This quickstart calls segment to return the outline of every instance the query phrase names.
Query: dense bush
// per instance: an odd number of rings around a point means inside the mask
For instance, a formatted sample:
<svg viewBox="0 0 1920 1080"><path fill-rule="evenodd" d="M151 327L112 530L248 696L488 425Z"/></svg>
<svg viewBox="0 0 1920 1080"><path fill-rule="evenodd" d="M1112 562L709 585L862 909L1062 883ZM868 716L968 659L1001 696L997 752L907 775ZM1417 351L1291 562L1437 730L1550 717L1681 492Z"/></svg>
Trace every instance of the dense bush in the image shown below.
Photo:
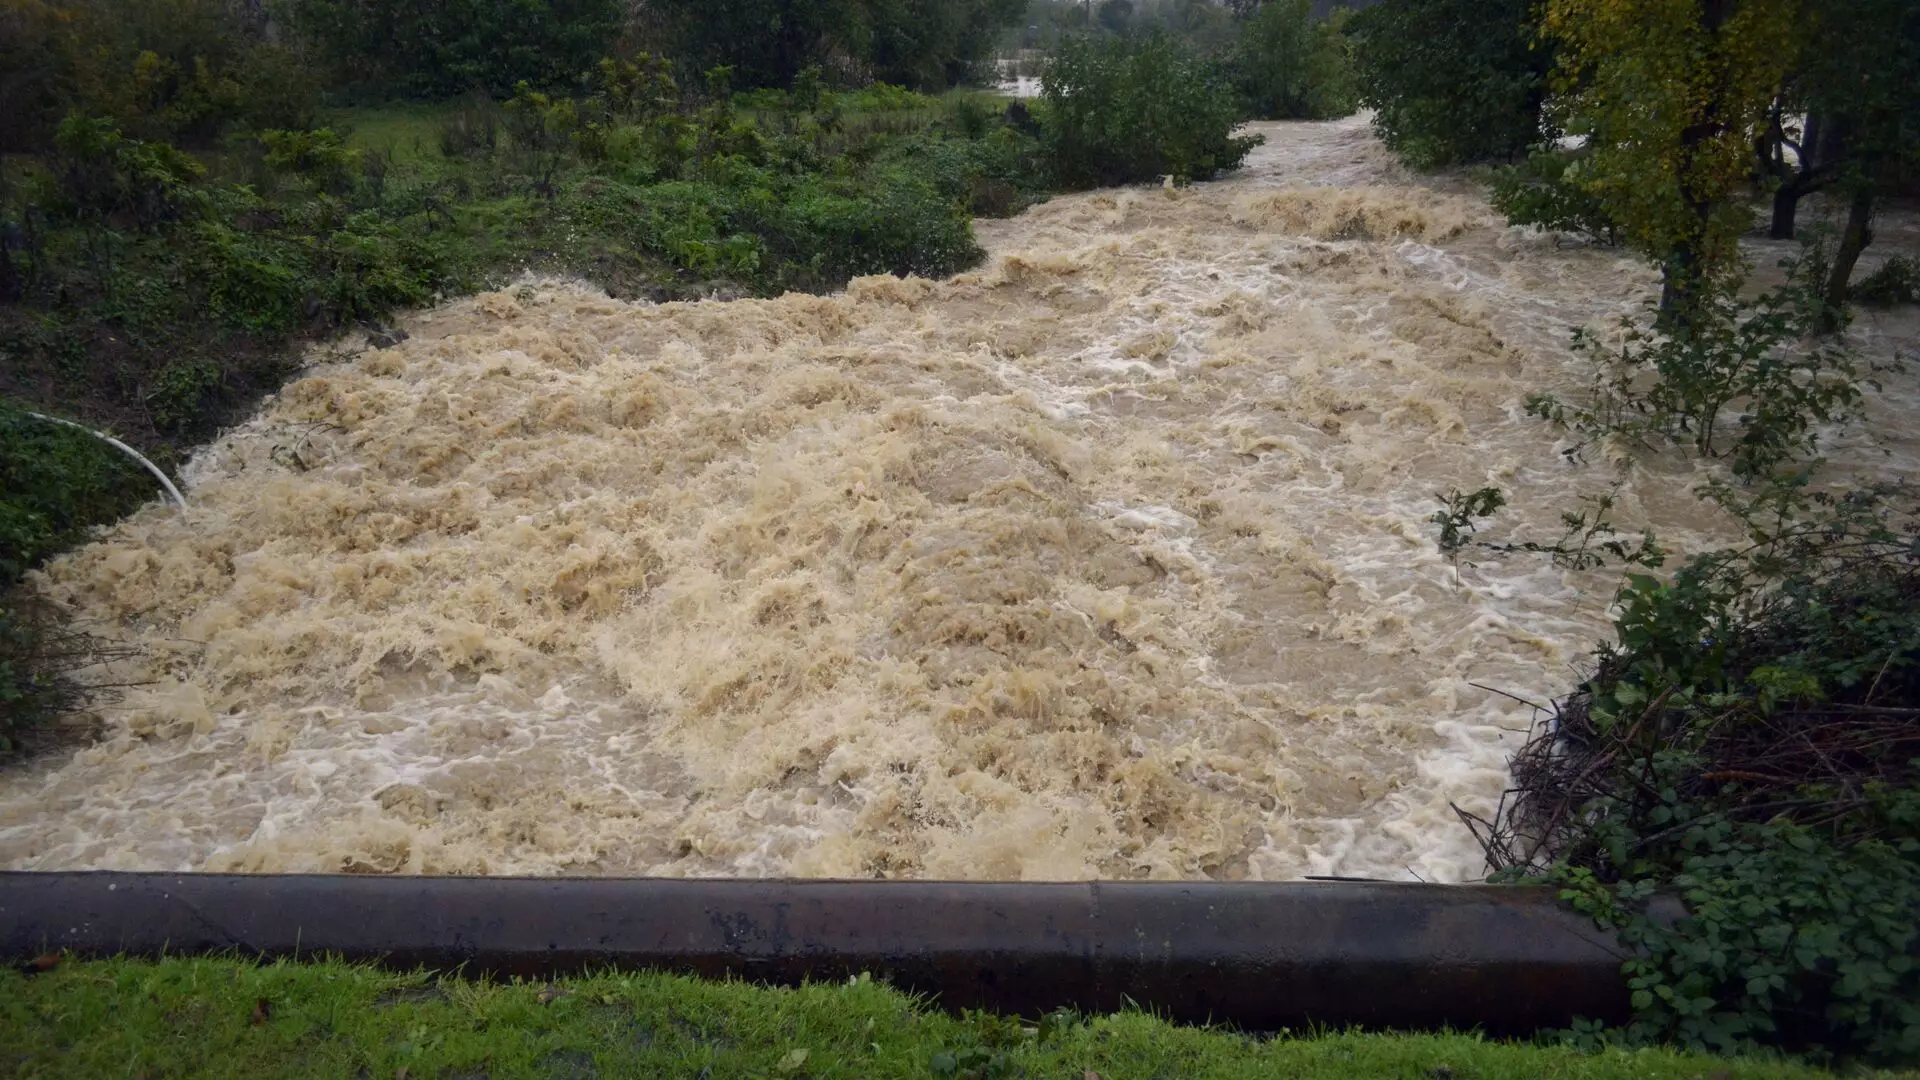
<svg viewBox="0 0 1920 1080"><path fill-rule="evenodd" d="M1827 1061L1920 1062L1920 504L1908 486L1847 487L1817 473L1815 428L1855 413L1871 377L1844 348L1806 335L1823 312L1817 252L1789 263L1786 287L1748 302L1724 282L1685 323L1634 333L1611 359L1582 334L1582 347L1600 361L1595 395L1577 408L1536 396L1529 410L1570 421L1586 435L1731 456L1736 482L1712 481L1700 493L1739 525L1740 546L1693 556L1668 579L1631 571L1614 598L1614 640L1600 649L1589 680L1560 700L1512 762L1512 784L1490 818L1460 813L1484 846L1496 879L1544 881L1623 940L1633 1016L1619 1028L1585 1019L1565 1034L1583 1044L1673 1042L1725 1053L1781 1049ZM1658 568L1665 557L1649 532L1637 546L1611 539L1608 496L1565 518L1570 543L1497 543L1479 537L1479 523L1505 503L1499 490L1450 494L1434 521L1444 550L1544 551L1573 565L1594 566L1608 556L1635 567Z"/></svg>
<svg viewBox="0 0 1920 1080"><path fill-rule="evenodd" d="M1572 179L1581 154L1577 151L1536 148L1523 163L1495 168L1491 188L1491 200L1496 209L1503 213L1511 224L1584 235L1596 241L1608 244L1619 243L1619 226L1609 215L1603 201Z"/></svg>
<svg viewBox="0 0 1920 1080"><path fill-rule="evenodd" d="M154 494L152 478L120 454L82 432L35 418L18 406L0 398L0 592L13 586L28 569L80 539L91 525L117 516Z"/></svg>
<svg viewBox="0 0 1920 1080"><path fill-rule="evenodd" d="M1351 21L1360 103L1374 110L1374 127L1385 143L1411 164L1421 168L1488 160L1513 160L1550 137L1541 118L1553 53L1536 42L1529 22L1530 0L1384 0L1356 14Z"/></svg>
<svg viewBox="0 0 1920 1080"><path fill-rule="evenodd" d="M478 87L497 97L510 96L521 81L543 90L567 85L603 55L619 34L628 9L620 0L451 0L427 5L406 0L288 0L285 10L291 32L314 49L333 84L359 98L452 97Z"/></svg>
<svg viewBox="0 0 1920 1080"><path fill-rule="evenodd" d="M563 196L556 211L571 225L616 238L620 247L658 260L698 281L726 281L757 292L834 287L857 275L880 273L943 275L965 268L980 258L963 205L914 172L896 168L862 179L809 176L793 177L738 165L733 184L694 179L636 186L601 177L583 176Z"/></svg>
<svg viewBox="0 0 1920 1080"><path fill-rule="evenodd" d="M1051 58L1041 79L1047 110L1042 136L1056 177L1069 188L1119 184L1172 176L1179 180L1206 179L1238 166L1260 139L1232 135L1240 116L1221 67L1193 55L1179 42L1159 34L1131 38L1071 39Z"/></svg>
<svg viewBox="0 0 1920 1080"><path fill-rule="evenodd" d="M9 104L0 114L0 146L42 147L50 140L57 124L71 110L108 120L132 138L208 145L229 126L292 127L310 122L321 90L294 50L266 39L259 24L239 17L225 0L0 0L0 98Z"/></svg>
<svg viewBox="0 0 1920 1080"><path fill-rule="evenodd" d="M1706 456L1727 456L1737 477L1761 481L1786 464L1814 456L1821 426L1851 416L1859 407L1865 375L1855 354L1840 343L1811 336L1825 308L1808 278L1814 266L1805 259L1788 263L1789 284L1750 301L1737 296L1737 282L1724 284L1701 299L1688 324L1646 329L1629 323L1618 349L1607 349L1589 331L1575 331L1575 348L1595 361L1596 376L1587 399L1571 404L1545 394L1531 396L1528 412L1572 427L1587 438L1567 452L1575 456L1591 441L1607 435L1638 444L1680 444Z"/></svg>
<svg viewBox="0 0 1920 1080"><path fill-rule="evenodd" d="M1563 885L1565 896L1637 947L1624 966L1632 987L1633 1021L1620 1031L1578 1028L1581 1037L1643 1042L1673 1040L1726 1053L1770 1046L1825 1056L1910 1064L1920 1060L1920 632L1920 538L1910 492L1870 490L1835 498L1786 483L1744 497L1723 489L1718 500L1747 524L1750 546L1695 557L1669 582L1632 574L1619 594L1615 644L1601 651L1597 670L1514 761L1514 787L1497 820L1477 823L1493 862L1510 876L1540 875ZM1662 893L1680 897L1687 911L1677 922L1659 917L1648 901Z"/></svg>
<svg viewBox="0 0 1920 1080"><path fill-rule="evenodd" d="M1022 17L1024 0L656 0L643 10L653 29L689 72L723 64L733 69L740 87L787 87L805 69L816 66L832 73L838 81L855 84L876 80L923 89L942 89L982 73L999 30Z"/></svg>
<svg viewBox="0 0 1920 1080"><path fill-rule="evenodd" d="M1242 22L1240 36L1231 60L1235 84L1251 117L1263 119L1330 119L1352 114L1358 102L1350 44L1344 32L1345 12L1324 21L1313 20L1311 0L1276 0L1262 5Z"/></svg>
<svg viewBox="0 0 1920 1080"><path fill-rule="evenodd" d="M1875 271L1850 287L1850 297L1860 303L1871 306L1882 307L1920 302L1920 261L1904 255L1893 255Z"/></svg>

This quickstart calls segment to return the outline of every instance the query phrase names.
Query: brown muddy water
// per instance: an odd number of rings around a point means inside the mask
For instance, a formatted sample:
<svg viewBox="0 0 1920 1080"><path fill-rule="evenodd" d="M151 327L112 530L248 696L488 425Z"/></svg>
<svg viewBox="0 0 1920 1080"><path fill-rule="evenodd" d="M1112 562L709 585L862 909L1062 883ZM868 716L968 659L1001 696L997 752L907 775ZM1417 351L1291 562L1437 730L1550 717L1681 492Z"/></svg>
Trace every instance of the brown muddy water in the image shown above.
<svg viewBox="0 0 1920 1080"><path fill-rule="evenodd" d="M401 347L324 360L191 463L185 514L154 504L48 568L34 585L88 626L146 650L115 678L153 681L101 716L94 738L0 772L0 865L12 868L1065 879L1475 876L1480 855L1448 804L1488 811L1531 710L1474 683L1537 701L1566 690L1604 631L1617 569L1571 573L1526 556L1449 562L1424 522L1445 488L1504 487L1515 536L1551 539L1562 511L1619 480L1621 525L1652 524L1670 548L1701 548L1731 534L1688 490L1710 470L1677 457L1567 465L1559 433L1522 414L1528 392L1582 386L1568 328L1610 325L1651 298L1655 277L1633 257L1505 227L1466 181L1410 179L1355 121L1259 125L1269 142L1229 181L1068 196L979 230L991 260L951 281L860 279L838 296L659 305L618 303L581 284L540 279L410 317ZM1896 474L1920 457L1892 420L1915 415L1914 379L1904 376L1835 452L1851 469ZM1866 318L1856 333L1875 356L1914 342L1915 319Z"/></svg>

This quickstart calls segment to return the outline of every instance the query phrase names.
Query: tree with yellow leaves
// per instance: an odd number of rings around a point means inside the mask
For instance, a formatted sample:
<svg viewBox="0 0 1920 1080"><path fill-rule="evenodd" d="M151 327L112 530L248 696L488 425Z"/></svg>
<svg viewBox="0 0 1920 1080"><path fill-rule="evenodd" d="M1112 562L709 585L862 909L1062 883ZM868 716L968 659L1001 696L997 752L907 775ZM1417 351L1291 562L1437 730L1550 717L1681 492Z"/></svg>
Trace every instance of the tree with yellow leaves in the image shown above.
<svg viewBox="0 0 1920 1080"><path fill-rule="evenodd" d="M1739 269L1738 238L1752 218L1745 191L1751 177L1755 137L1769 122L1769 108L1796 59L1796 25L1802 0L1545 0L1543 31L1558 42L1557 105L1567 132L1588 138L1589 152L1579 164L1576 181L1599 198L1630 241L1661 263L1664 276L1662 315L1680 322L1710 287Z"/></svg>

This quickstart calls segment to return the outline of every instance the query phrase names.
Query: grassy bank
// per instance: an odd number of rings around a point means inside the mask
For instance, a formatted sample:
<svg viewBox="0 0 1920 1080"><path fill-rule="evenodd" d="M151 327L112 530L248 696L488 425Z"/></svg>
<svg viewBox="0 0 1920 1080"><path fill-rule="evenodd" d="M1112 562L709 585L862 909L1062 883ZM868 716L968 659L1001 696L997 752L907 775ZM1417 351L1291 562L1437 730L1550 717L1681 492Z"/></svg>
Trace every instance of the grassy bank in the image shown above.
<svg viewBox="0 0 1920 1080"><path fill-rule="evenodd" d="M0 1070L20 1077L462 1077L1056 1077L1121 1079L1161 1077L1420 1078L1796 1078L1828 1075L1813 1069L1776 1062L1728 1060L1657 1050L1584 1053L1565 1047L1496 1043L1470 1035L1328 1035L1258 1039L1228 1032L1178 1028L1138 1012L1086 1019L1060 1015L1032 1025L984 1014L952 1017L870 981L782 990L653 974L605 975L549 985L462 982L332 963L258 965L227 960L64 962L43 973L0 975Z"/></svg>

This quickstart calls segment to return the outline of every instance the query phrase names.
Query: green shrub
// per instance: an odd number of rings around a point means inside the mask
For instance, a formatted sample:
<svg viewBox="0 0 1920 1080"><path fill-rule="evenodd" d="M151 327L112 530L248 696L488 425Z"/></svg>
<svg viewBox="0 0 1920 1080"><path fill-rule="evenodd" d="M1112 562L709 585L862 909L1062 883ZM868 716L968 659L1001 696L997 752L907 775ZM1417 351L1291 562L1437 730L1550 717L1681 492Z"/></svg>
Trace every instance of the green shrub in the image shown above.
<svg viewBox="0 0 1920 1080"><path fill-rule="evenodd" d="M859 89L831 94L831 103L846 112L880 112L920 110L932 107L936 99L901 86L885 82L878 82Z"/></svg>
<svg viewBox="0 0 1920 1080"><path fill-rule="evenodd" d="M501 124L500 109L490 96L483 93L473 93L464 98L461 107L448 116L440 126L437 144L442 156L452 159L478 155L491 155L499 144Z"/></svg>
<svg viewBox="0 0 1920 1080"><path fill-rule="evenodd" d="M1262 119L1330 119L1350 115L1357 106L1352 57L1343 29L1345 15L1317 23L1312 17L1310 0L1276 0L1262 5L1241 23L1241 33L1231 61L1236 86L1250 115Z"/></svg>
<svg viewBox="0 0 1920 1080"><path fill-rule="evenodd" d="M318 240L310 273L316 297L316 314L323 324L338 327L358 322L381 320L396 310L429 304L457 271L447 251L429 235L423 235L370 209L349 214L336 227L315 229Z"/></svg>
<svg viewBox="0 0 1920 1080"><path fill-rule="evenodd" d="M162 432L173 435L188 435L201 426L221 388L222 370L218 364L204 357L176 357L160 369L144 399L155 427Z"/></svg>
<svg viewBox="0 0 1920 1080"><path fill-rule="evenodd" d="M947 109L949 122L957 133L964 138L972 140L983 139L990 129L994 111L978 98L972 95L962 95L951 99Z"/></svg>
<svg viewBox="0 0 1920 1080"><path fill-rule="evenodd" d="M54 165L67 213L76 218L99 221L123 217L139 229L150 229L188 215L196 204L194 184L205 172L196 159L169 144L126 138L112 120L73 113L61 123L56 138L58 153Z"/></svg>
<svg viewBox="0 0 1920 1080"><path fill-rule="evenodd" d="M1878 307L1888 307L1898 304L1920 302L1920 261L1904 255L1895 254L1870 275L1851 286L1849 296L1861 304Z"/></svg>
<svg viewBox="0 0 1920 1080"><path fill-rule="evenodd" d="M764 293L790 288L835 288L855 276L880 273L946 275L972 265L980 256L964 206L913 169L893 165L859 177L784 176L729 158L731 175L713 168L700 180L631 186L604 178L585 179L566 191L557 208L573 230L619 237L625 244L702 278L722 277Z"/></svg>
<svg viewBox="0 0 1920 1080"><path fill-rule="evenodd" d="M350 192L363 170L363 152L349 148L341 137L329 128L308 131L267 130L261 133L260 138L266 150L264 161L269 166L300 178L320 192L340 197Z"/></svg>
<svg viewBox="0 0 1920 1080"><path fill-rule="evenodd" d="M204 147L232 126L295 128L309 123L321 89L295 49L266 40L261 21L247 17L225 0L9 0L0 6L0 98L8 107L0 116L0 146L35 149L47 146L61 118L71 111L111 119L119 130L139 140L182 142Z"/></svg>
<svg viewBox="0 0 1920 1080"><path fill-rule="evenodd" d="M591 109L612 120L645 121L674 111L680 106L680 88L673 75L671 62L666 58L643 52L626 59L602 58L589 78Z"/></svg>
<svg viewBox="0 0 1920 1080"><path fill-rule="evenodd" d="M1564 896L1636 947L1623 966L1632 990L1633 1021L1618 1032L1583 1025L1579 1037L1640 1043L1672 1041L1725 1053L1776 1047L1822 1057L1902 1064L1920 1062L1920 794L1920 535L1909 493L1867 490L1840 497L1813 495L1790 483L1743 500L1723 488L1717 498L1747 524L1751 546L1694 557L1669 583L1633 574L1619 594L1615 644L1601 652L1598 670L1514 762L1514 787L1497 822L1481 823L1492 861L1510 876L1540 873L1563 886ZM1687 912L1675 922L1649 904L1660 893L1679 897Z"/></svg>
<svg viewBox="0 0 1920 1080"><path fill-rule="evenodd" d="M583 132L578 108L572 98L552 96L533 90L527 82L520 82L505 109L505 127L521 167L532 178L535 190L551 196L555 176L567 161ZM604 145L594 140L596 151Z"/></svg>
<svg viewBox="0 0 1920 1080"><path fill-rule="evenodd" d="M619 0L456 0L427 4L395 0L288 0L281 10L291 33L315 53L334 84L363 100L398 98L444 99L479 88L496 97L508 97L522 81L541 91L569 85L601 56L618 35L627 9Z"/></svg>
<svg viewBox="0 0 1920 1080"><path fill-rule="evenodd" d="M1051 59L1042 78L1042 93L1048 109L1042 137L1056 178L1070 188L1120 184L1172 176L1179 180L1207 179L1239 165L1260 139L1232 135L1239 120L1233 97L1218 66L1195 57L1173 38L1153 34L1129 39L1070 38Z"/></svg>
<svg viewBox="0 0 1920 1080"><path fill-rule="evenodd" d="M1534 226L1550 230L1582 234L1605 244L1618 244L1619 228L1601 201L1586 188L1569 180L1569 172L1581 158L1577 151L1535 149L1524 163L1496 169L1492 180L1491 202L1513 225Z"/></svg>
<svg viewBox="0 0 1920 1080"><path fill-rule="evenodd" d="M136 465L83 432L31 417L16 405L0 400L0 593L13 585L25 571L81 539L90 525L118 516L151 496L154 484L149 476Z"/></svg>
<svg viewBox="0 0 1920 1080"><path fill-rule="evenodd" d="M141 468L85 433L27 415L21 408L0 398L0 754L13 750L25 732L89 701L89 688L73 680L71 673L100 657L98 642L60 627L54 615L22 596L11 595L24 572L82 539L89 527L127 512L153 495L154 482Z"/></svg>
<svg viewBox="0 0 1920 1080"><path fill-rule="evenodd" d="M1422 169L1484 160L1511 160L1554 136L1541 117L1553 52L1537 43L1531 26L1532 0L1386 0L1360 11L1351 21L1360 103L1374 110L1373 127L1386 144L1409 163Z"/></svg>
<svg viewBox="0 0 1920 1080"><path fill-rule="evenodd" d="M851 189L821 181L803 180L790 191L774 226L780 247L790 259L806 267L803 278L795 283L817 287L868 274L945 276L978 262L982 254L973 237L968 217L957 202L945 197L923 179L905 169L887 171Z"/></svg>
<svg viewBox="0 0 1920 1080"><path fill-rule="evenodd" d="M994 125L985 137L977 140L916 137L893 143L882 152L879 162L911 173L931 184L943 198L960 203L974 216L999 217L1013 213L1039 199L1048 187L1047 163L1040 141L1011 127Z"/></svg>
<svg viewBox="0 0 1920 1080"><path fill-rule="evenodd" d="M1863 380L1856 355L1839 342L1810 336L1822 308L1802 262L1789 263L1789 285L1748 302L1738 297L1734 282L1705 295L1686 325L1646 329L1627 324L1624 342L1612 351L1586 330L1575 331L1575 349L1595 359L1597 371L1592 391L1584 403L1568 404L1544 393L1527 401L1528 412L1583 432L1589 438L1566 452L1575 456L1594 439L1611 434L1644 444L1660 441L1690 445L1703 456L1729 456L1737 477L1762 480L1782 465L1814 454L1820 425L1845 418L1858 410Z"/></svg>
<svg viewBox="0 0 1920 1080"><path fill-rule="evenodd" d="M291 333L300 325L308 286L302 271L303 253L277 237L236 228L219 221L201 222L195 233L200 248L194 257L202 270L208 314L226 327L249 333Z"/></svg>

